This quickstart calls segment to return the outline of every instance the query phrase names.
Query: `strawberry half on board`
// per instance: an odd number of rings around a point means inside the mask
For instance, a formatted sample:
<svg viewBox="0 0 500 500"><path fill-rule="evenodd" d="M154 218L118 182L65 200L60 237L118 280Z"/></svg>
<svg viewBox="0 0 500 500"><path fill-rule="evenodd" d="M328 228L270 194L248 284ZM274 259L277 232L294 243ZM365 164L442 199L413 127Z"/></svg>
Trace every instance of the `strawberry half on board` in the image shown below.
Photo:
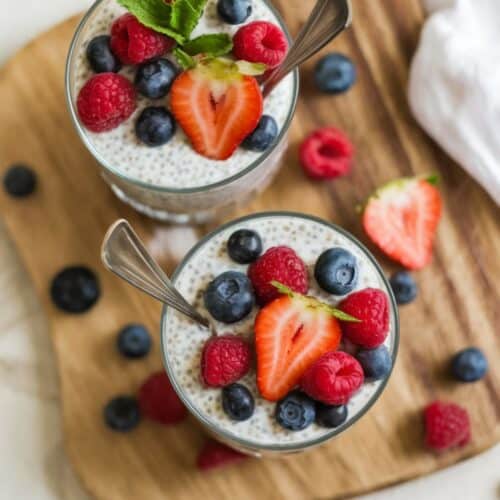
<svg viewBox="0 0 500 500"><path fill-rule="evenodd" d="M284 295L274 300L259 311L254 324L257 359L257 386L262 397L270 401L277 401L286 395L299 381L304 372L323 354L337 349L341 339L341 330L338 319L349 321L356 321L356 319L313 298L296 293L280 283L272 282Z"/></svg>
<svg viewBox="0 0 500 500"><path fill-rule="evenodd" d="M391 258L399 262L408 269L415 270L423 268L431 260L433 243L438 224L441 216L442 206L441 194L435 186L437 179L436 175L427 177L403 178L391 182L380 188L370 197L364 210L362 223L365 231L374 243Z"/></svg>
<svg viewBox="0 0 500 500"><path fill-rule="evenodd" d="M200 154L211 159L222 160L229 158L240 144L257 126L263 112L263 100L259 85L253 75L265 72L265 65L248 63L243 61L233 61L222 57L196 61L195 67L180 74L173 83L170 95L171 109L177 121L190 140L194 149Z"/></svg>

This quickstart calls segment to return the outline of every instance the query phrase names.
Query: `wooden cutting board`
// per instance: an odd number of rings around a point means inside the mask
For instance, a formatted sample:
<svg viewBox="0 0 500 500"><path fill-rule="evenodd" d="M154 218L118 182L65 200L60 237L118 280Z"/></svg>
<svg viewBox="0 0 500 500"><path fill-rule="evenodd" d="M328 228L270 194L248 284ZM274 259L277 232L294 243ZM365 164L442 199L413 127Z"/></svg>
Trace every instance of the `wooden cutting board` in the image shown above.
<svg viewBox="0 0 500 500"><path fill-rule="evenodd" d="M345 435L310 453L283 460L254 460L206 475L196 471L192 463L205 437L192 420L170 429L146 421L128 436L111 432L102 423L102 407L109 398L119 393L134 393L147 374L160 368L159 342L146 360L128 362L118 356L113 345L117 330L128 321L143 321L154 331L158 328L160 307L104 270L99 260L99 247L106 227L118 217L127 217L149 243L168 272L175 268L175 255L189 231L159 225L140 216L116 200L99 177L95 163L78 139L66 110L63 88L63 70L68 43L78 20L72 18L35 40L14 57L0 72L0 175L12 163L22 161L31 164L39 174L39 188L32 197L20 201L0 192L0 212L23 258L51 322L51 335L59 366L66 448L87 491L100 500L163 499L288 499L332 498L357 494L428 473L480 452L500 439L500 309L500 213L484 192L427 138L410 117L404 94L410 60L424 15L418 0L377 2L355 2L354 28L340 37L333 47L350 55L357 64L360 79L352 91L340 97L320 96L311 85L311 63L303 69L301 97L293 127L291 144L280 175L269 190L233 216L265 209L301 210L341 224L366 242L354 208L378 185L399 176L438 170L442 176L445 207L432 265L417 274L420 290L418 301L401 309L401 347L397 366L386 391L370 413ZM325 124L334 124L347 131L358 148L353 174L336 182L317 183L306 180L297 164L297 145L307 132ZM470 409L474 439L468 447L438 457L422 449L421 407L436 397L455 400ZM52 306L48 294L49 281L59 269L70 264L87 264L99 273L103 297L91 311L79 317L61 313ZM447 362L454 351L472 344L482 347L492 363L488 378L474 385L459 385L446 378ZM309 5L280 1L293 33L306 17ZM388 272L395 268L376 252ZM200 235L210 228L198 228Z"/></svg>

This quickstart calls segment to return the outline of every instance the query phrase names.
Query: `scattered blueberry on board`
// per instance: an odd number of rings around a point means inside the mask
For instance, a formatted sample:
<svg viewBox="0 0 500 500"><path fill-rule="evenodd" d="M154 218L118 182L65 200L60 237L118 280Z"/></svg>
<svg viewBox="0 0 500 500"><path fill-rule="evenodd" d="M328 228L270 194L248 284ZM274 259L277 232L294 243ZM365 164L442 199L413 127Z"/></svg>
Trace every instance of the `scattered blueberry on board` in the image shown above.
<svg viewBox="0 0 500 500"><path fill-rule="evenodd" d="M460 351L453 356L451 367L453 376L458 380L464 382L474 382L483 378L488 370L488 361L483 352L479 348L471 347Z"/></svg>
<svg viewBox="0 0 500 500"><path fill-rule="evenodd" d="M140 421L141 416L138 402L136 398L129 396L117 396L108 402L104 408L104 419L107 426L116 431L123 432L129 431L136 427Z"/></svg>
<svg viewBox="0 0 500 500"><path fill-rule="evenodd" d="M384 344L374 349L362 349L357 352L356 357L363 369L366 378L374 380L379 380L387 377L392 369L392 359L388 350Z"/></svg>
<svg viewBox="0 0 500 500"><path fill-rule="evenodd" d="M248 388L241 384L237 383L234 383L222 389L222 404L224 411L232 420L241 421L247 420L253 415L255 404L254 399Z"/></svg>
<svg viewBox="0 0 500 500"><path fill-rule="evenodd" d="M257 259L260 255L262 253L263 247L262 241L258 233L252 230L244 229L240 229L231 234L227 244L228 253L232 260L241 264L251 263Z"/></svg>
<svg viewBox="0 0 500 500"><path fill-rule="evenodd" d="M343 424L347 419L348 414L348 410L346 405L341 405L337 406L333 405L326 405L317 401L316 406L316 423L323 427L330 428L334 428L339 426Z"/></svg>
<svg viewBox="0 0 500 500"><path fill-rule="evenodd" d="M249 314L255 303L255 299L253 289L250 280L245 274L233 271L228 271L223 273L210 282L204 294L205 307L216 320L226 323L233 323L239 321Z"/></svg>
<svg viewBox="0 0 500 500"><path fill-rule="evenodd" d="M5 190L8 194L14 197L24 197L29 195L34 192L37 182L37 178L35 172L30 167L19 164L10 167L6 172L3 179L3 182Z"/></svg>
<svg viewBox="0 0 500 500"><path fill-rule="evenodd" d="M88 268L83 266L72 266L66 268L61 271L53 278L50 289L51 298L57 307L66 312L71 313L82 313L87 311L96 303L100 296L100 288L98 279L94 272Z"/></svg>
<svg viewBox="0 0 500 500"><path fill-rule="evenodd" d="M346 91L352 87L356 80L356 69L352 61L345 55L338 53L330 53L321 58L316 64L314 71L314 80L318 88L325 93L338 94Z"/></svg>
<svg viewBox="0 0 500 500"><path fill-rule="evenodd" d="M399 271L392 275L389 281L397 303L401 305L407 304L413 302L417 296L418 292L418 288L416 282L410 273L406 271Z"/></svg>
<svg viewBox="0 0 500 500"><path fill-rule="evenodd" d="M135 125L136 136L145 144L151 147L160 146L167 143L174 135L176 128L176 124L172 114L164 107L155 107L151 106L144 109L139 116Z"/></svg>
<svg viewBox="0 0 500 500"><path fill-rule="evenodd" d="M316 280L321 288L326 291L335 295L344 295L350 292L356 287L358 279L358 265L355 256L346 250L341 248L331 248L322 253L318 259L315 266L314 273Z"/></svg>
<svg viewBox="0 0 500 500"><path fill-rule="evenodd" d="M167 95L174 80L178 72L174 64L170 61L166 59L160 59L142 64L137 71L134 82L138 92L147 97L153 99L159 99Z"/></svg>
<svg viewBox="0 0 500 500"><path fill-rule="evenodd" d="M106 35L101 35L92 39L87 46L86 53L87 59L92 69L96 73L112 72L117 73L122 67L122 65L118 58L112 53L110 46L110 41L111 37Z"/></svg>
<svg viewBox="0 0 500 500"><path fill-rule="evenodd" d="M151 348L152 343L150 334L144 325L140 324L129 324L120 330L117 339L117 347L120 353L129 358L141 358L148 354Z"/></svg>
<svg viewBox="0 0 500 500"><path fill-rule="evenodd" d="M276 404L276 420L284 428L294 431L302 430L309 426L315 419L316 415L315 402L305 394L296 390L291 392Z"/></svg>
<svg viewBox="0 0 500 500"><path fill-rule="evenodd" d="M218 0L217 5L217 12L221 19L226 23L234 25L243 23L250 15L252 11L252 7L251 0Z"/></svg>
<svg viewBox="0 0 500 500"><path fill-rule="evenodd" d="M265 151L275 140L278 134L278 126L274 118L268 115L263 115L254 131L245 138L242 144L242 146L246 149L259 152Z"/></svg>

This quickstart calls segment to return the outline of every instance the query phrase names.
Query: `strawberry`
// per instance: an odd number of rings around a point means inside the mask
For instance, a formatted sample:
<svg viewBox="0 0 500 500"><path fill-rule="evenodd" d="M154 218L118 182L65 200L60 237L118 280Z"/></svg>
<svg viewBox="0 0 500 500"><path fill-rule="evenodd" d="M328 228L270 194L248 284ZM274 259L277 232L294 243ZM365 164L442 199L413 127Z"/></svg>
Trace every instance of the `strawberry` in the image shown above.
<svg viewBox="0 0 500 500"><path fill-rule="evenodd" d="M363 214L363 225L367 234L378 247L390 257L399 262L409 269L422 269L431 259L433 241L441 214L441 208L442 202L440 193L434 185L436 181L436 177L402 178L392 182L377 190L373 196L369 199Z"/></svg>
<svg viewBox="0 0 500 500"><path fill-rule="evenodd" d="M278 289L286 294L276 299L260 310L256 318L254 328L257 359L257 384L262 397L271 401L277 401L286 395L298 382L306 370L324 353L337 349L341 338L341 329L337 319L353 320L351 316L344 315L335 309L312 298L293 292L286 287L274 282Z"/></svg>
<svg viewBox="0 0 500 500"><path fill-rule="evenodd" d="M263 106L263 98L256 79L241 72L243 67L232 61L220 58L197 62L195 67L180 74L172 85L170 97L171 109L176 119L190 140L194 149L203 156L218 160L224 160L229 158L242 141L256 128L262 114Z"/></svg>

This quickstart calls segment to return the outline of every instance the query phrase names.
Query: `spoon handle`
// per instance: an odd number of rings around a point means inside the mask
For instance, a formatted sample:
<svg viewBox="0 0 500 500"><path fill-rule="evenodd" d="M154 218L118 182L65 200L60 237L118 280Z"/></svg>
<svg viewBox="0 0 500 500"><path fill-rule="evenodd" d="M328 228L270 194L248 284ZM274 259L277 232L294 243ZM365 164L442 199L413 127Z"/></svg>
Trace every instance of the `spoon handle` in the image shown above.
<svg viewBox="0 0 500 500"><path fill-rule="evenodd" d="M184 314L205 327L210 328L208 320L200 315L192 305L184 299L167 276L154 260L130 225L126 220L122 219L115 222L108 230L104 238L101 251L101 257L103 262L108 269L135 287Z"/></svg>
<svg viewBox="0 0 500 500"><path fill-rule="evenodd" d="M351 21L351 11L350 0L317 0L317 1L306 22L301 29L289 50L282 64L275 69L264 82L262 91L264 98L268 95L276 85L283 78L291 71L313 55L327 44L349 25Z"/></svg>

